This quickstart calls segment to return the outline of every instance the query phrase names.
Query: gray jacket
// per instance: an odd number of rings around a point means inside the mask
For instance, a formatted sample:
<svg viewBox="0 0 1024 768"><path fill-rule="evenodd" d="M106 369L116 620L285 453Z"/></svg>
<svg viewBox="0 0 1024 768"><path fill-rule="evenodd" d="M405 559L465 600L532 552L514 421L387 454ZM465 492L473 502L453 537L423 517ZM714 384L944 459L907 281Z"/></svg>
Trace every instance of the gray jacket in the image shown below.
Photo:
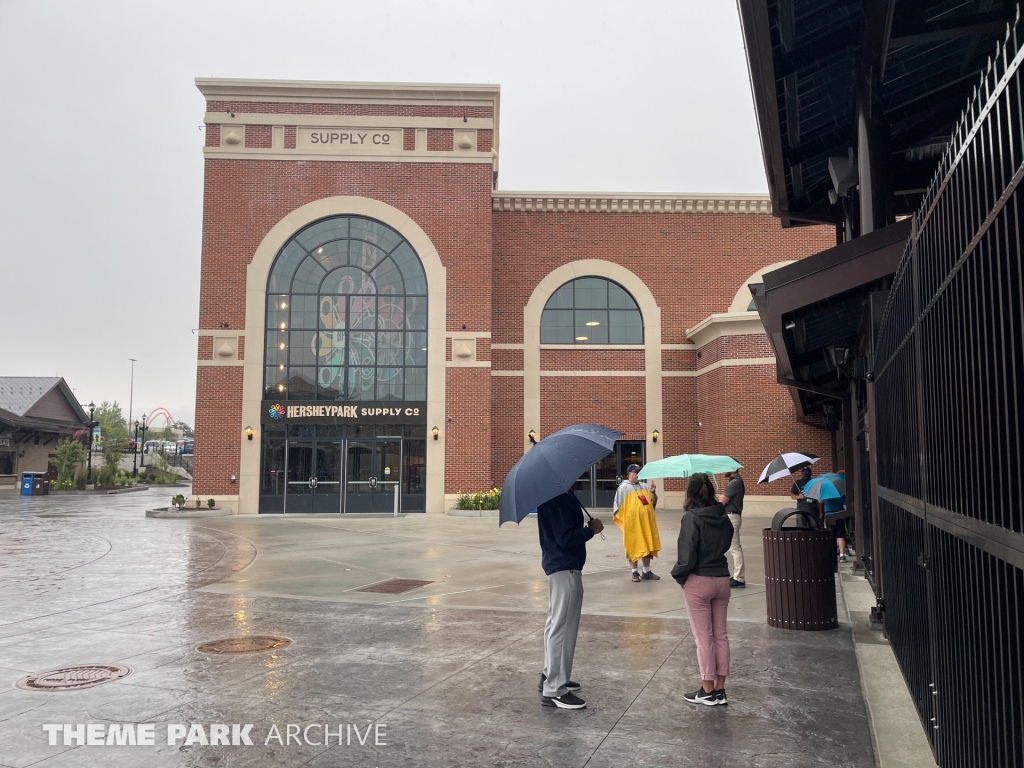
<svg viewBox="0 0 1024 768"><path fill-rule="evenodd" d="M689 574L714 577L731 576L725 554L731 546L733 534L733 526L726 514L724 506L719 503L709 507L696 508L685 512L681 520L681 526L677 547L677 562L670 574L680 585L684 584Z"/></svg>

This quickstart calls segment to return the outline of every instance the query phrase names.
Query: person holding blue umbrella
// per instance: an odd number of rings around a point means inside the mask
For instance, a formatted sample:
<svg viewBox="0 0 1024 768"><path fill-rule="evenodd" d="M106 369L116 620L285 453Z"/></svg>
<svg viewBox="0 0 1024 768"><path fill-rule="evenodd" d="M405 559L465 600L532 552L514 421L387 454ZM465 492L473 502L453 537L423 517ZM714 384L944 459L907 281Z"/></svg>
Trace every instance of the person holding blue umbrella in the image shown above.
<svg viewBox="0 0 1024 768"><path fill-rule="evenodd" d="M549 610L544 633L545 664L540 680L542 706L570 709L585 709L586 701L574 693L582 686L570 679L583 601L582 569L586 561L586 544L605 527L600 519L592 518L584 525L584 509L573 493L567 492L539 505L537 515L542 555L542 566L548 578L549 588Z"/></svg>
<svg viewBox="0 0 1024 768"><path fill-rule="evenodd" d="M582 686L570 680L583 600L582 569L586 560L586 544L596 534L600 534L604 527L602 521L592 518L585 524L584 515L590 516L569 490L585 469L613 451L615 442L622 433L598 425L578 424L558 431L536 443L513 467L505 478L499 508L499 525L507 521L518 523L536 509L542 556L542 566L548 578L549 592L549 610L544 633L544 665L539 684L542 706L569 709L584 709L587 702L575 693Z"/></svg>

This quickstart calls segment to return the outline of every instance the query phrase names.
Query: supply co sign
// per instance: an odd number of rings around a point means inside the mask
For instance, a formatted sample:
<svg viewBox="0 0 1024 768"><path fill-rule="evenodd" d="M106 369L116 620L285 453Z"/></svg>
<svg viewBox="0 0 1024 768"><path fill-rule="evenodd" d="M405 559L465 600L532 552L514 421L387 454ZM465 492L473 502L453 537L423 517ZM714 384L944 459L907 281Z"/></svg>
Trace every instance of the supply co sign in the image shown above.
<svg viewBox="0 0 1024 768"><path fill-rule="evenodd" d="M262 423L331 424L426 424L426 402L381 401L376 402L336 403L318 401L278 401L264 400L262 408Z"/></svg>
<svg viewBox="0 0 1024 768"><path fill-rule="evenodd" d="M319 152L342 154L389 154L402 151L404 133L402 128L392 129L352 128L339 127L329 128L299 128L296 132L296 149Z"/></svg>

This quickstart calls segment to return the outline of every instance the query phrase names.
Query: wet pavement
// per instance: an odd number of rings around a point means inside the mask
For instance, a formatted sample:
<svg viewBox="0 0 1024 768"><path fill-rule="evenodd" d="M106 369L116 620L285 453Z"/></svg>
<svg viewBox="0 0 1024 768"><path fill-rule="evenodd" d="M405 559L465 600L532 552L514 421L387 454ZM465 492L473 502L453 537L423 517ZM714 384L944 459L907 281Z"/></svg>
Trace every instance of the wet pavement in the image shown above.
<svg viewBox="0 0 1024 768"><path fill-rule="evenodd" d="M581 681L588 708L577 712L541 708L536 690L546 598L535 524L498 529L495 520L437 516L375 517L237 517L177 521L144 519L144 508L162 505L166 494L156 491L112 496L0 497L0 680L0 766L403 766L874 766L874 760L848 620L836 632L791 633L765 626L758 520L744 521L749 587L730 604L731 671L728 707L696 708L681 698L697 684L695 652L679 589L666 574L661 582L631 583L622 564L619 531L609 525L606 541L594 540L584 578L586 597L573 677ZM25 675L71 664L130 664L132 675L91 689L62 692L23 691L13 685ZM155 724L155 746L65 746L59 732L51 747L43 724ZM252 746L166 745L168 725L251 724ZM204 641L260 634L285 636L293 641L284 649L239 656L208 655L195 650ZM430 580L433 584L398 595L355 592L360 587L394 577ZM679 513L658 513L665 544L673 545ZM343 728L343 744L322 745L322 727ZM299 736L286 745L273 738L274 725L286 742L289 724ZM378 724L377 745L365 729Z"/></svg>

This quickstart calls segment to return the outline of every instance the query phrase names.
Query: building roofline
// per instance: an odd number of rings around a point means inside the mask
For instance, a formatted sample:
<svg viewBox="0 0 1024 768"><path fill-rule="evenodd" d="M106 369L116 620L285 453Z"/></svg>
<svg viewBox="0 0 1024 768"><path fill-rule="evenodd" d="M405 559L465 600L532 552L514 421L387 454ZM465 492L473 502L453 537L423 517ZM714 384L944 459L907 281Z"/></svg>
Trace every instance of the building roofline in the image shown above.
<svg viewBox="0 0 1024 768"><path fill-rule="evenodd" d="M357 102L366 103L383 102L395 104L423 104L438 103L460 105L497 105L500 93L500 85L478 84L398 83L367 82L209 78L195 78L195 85L207 99L218 100L305 102Z"/></svg>
<svg viewBox="0 0 1024 768"><path fill-rule="evenodd" d="M494 211L524 211L547 212L573 211L582 212L651 212L674 213L725 213L772 214L771 200L768 194L730 193L674 193L581 192L539 191L507 191L497 190L492 192L492 207Z"/></svg>

